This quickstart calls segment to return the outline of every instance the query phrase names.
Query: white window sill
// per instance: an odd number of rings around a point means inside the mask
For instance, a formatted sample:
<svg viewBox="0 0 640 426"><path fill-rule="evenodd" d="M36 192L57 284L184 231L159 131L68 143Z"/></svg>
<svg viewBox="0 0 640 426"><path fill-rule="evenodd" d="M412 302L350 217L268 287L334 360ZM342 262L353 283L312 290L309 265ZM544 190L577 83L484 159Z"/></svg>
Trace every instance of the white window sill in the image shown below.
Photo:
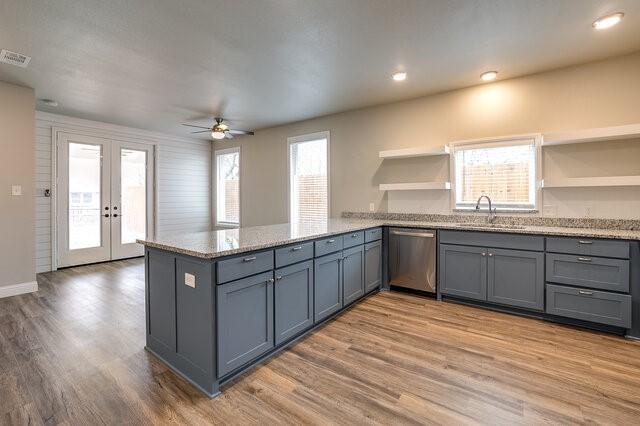
<svg viewBox="0 0 640 426"><path fill-rule="evenodd" d="M215 226L215 228L229 229L239 228L240 226L240 224L228 223L216 223Z"/></svg>

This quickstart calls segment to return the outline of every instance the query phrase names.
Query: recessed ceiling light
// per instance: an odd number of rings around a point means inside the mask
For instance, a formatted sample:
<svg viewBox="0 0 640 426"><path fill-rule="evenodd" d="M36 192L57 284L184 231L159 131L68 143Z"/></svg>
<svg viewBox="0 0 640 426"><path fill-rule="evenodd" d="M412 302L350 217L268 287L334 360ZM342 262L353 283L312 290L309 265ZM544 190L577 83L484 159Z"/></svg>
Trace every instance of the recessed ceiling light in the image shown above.
<svg viewBox="0 0 640 426"><path fill-rule="evenodd" d="M58 106L58 102L56 100L50 99L40 99L40 102L45 105L48 106L52 107L56 107Z"/></svg>
<svg viewBox="0 0 640 426"><path fill-rule="evenodd" d="M486 81L491 81L496 79L498 72L496 71L488 71L481 74L481 80Z"/></svg>
<svg viewBox="0 0 640 426"><path fill-rule="evenodd" d="M600 30L611 28L620 22L624 16L624 13L620 12L601 17L594 21L592 25L595 29Z"/></svg>
<svg viewBox="0 0 640 426"><path fill-rule="evenodd" d="M405 80L407 76L406 72L395 72L392 77L394 81L403 81Z"/></svg>

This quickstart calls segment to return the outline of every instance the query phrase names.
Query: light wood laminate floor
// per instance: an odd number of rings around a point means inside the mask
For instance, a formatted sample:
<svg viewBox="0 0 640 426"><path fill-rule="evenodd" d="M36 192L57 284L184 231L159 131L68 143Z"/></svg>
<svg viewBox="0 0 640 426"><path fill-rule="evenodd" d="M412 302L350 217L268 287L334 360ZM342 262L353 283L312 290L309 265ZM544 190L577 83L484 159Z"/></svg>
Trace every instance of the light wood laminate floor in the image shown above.
<svg viewBox="0 0 640 426"><path fill-rule="evenodd" d="M550 424L593 423L629 425L640 423L640 343L613 336L390 291L370 297L272 359L225 386L221 396L210 401L144 351L144 261L137 259L63 270L38 276L40 292L0 300L0 424L280 424L373 424Z"/></svg>

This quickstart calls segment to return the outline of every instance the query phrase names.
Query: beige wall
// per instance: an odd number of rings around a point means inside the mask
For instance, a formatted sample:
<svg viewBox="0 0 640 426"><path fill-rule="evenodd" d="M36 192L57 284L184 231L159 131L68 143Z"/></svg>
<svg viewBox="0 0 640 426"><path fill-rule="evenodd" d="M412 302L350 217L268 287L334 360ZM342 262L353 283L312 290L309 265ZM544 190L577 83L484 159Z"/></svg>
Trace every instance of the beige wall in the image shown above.
<svg viewBox="0 0 640 426"><path fill-rule="evenodd" d="M0 286L26 283L35 281L35 271L34 248L35 244L34 221L34 178L35 174L34 151L34 125L35 107L34 90L0 82L0 153L0 225ZM22 196L11 196L11 185L22 185Z"/></svg>
<svg viewBox="0 0 640 426"><path fill-rule="evenodd" d="M397 103L347 112L259 131L254 136L223 143L216 142L216 149L242 145L242 226L286 222L287 216L286 139L291 136L326 130L331 131L331 209L334 216L345 210L368 211L370 202L374 202L377 211L449 212L449 194L444 191L404 191L387 194L378 190L378 183L429 180L448 180L449 169L448 158L436 157L381 161L378 157L379 150L420 146L439 146L457 140L537 132L547 132L640 123L640 53L627 56L515 79L497 82ZM635 142L607 142L544 149L544 175L567 176L640 174L640 144ZM640 188L545 189L544 200L558 216L633 217L640 218Z"/></svg>

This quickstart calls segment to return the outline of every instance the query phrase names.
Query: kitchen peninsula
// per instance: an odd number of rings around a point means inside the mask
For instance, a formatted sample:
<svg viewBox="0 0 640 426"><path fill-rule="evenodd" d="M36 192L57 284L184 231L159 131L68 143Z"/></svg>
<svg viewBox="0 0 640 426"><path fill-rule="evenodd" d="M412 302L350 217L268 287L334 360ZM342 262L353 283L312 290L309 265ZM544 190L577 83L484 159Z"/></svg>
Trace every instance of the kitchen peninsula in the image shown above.
<svg viewBox="0 0 640 426"><path fill-rule="evenodd" d="M147 349L212 398L218 394L220 385L282 349L362 298L388 287L387 275L388 227L425 228L438 230L438 298L481 306L636 337L640 336L640 231L632 226L625 230L619 227L587 228L591 223L544 223L520 221L502 217L494 224L487 224L478 217L467 217L461 224L458 217L434 216L407 219L390 215L383 217L356 215L305 224L282 224L167 236L141 241L146 247L146 303ZM465 270L464 278L456 273Z"/></svg>

